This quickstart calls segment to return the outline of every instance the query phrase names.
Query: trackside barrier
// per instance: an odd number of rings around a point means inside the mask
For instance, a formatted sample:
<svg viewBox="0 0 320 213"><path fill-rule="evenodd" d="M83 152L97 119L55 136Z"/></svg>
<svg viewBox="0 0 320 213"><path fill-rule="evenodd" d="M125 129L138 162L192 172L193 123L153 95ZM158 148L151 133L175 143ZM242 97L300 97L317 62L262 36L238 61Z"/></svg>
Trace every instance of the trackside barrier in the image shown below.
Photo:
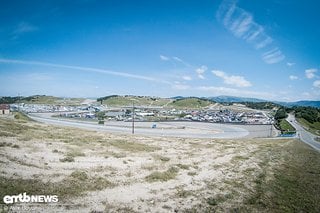
<svg viewBox="0 0 320 213"><path fill-rule="evenodd" d="M281 134L277 136L279 137L295 137L296 135L296 133L291 133L289 134Z"/></svg>

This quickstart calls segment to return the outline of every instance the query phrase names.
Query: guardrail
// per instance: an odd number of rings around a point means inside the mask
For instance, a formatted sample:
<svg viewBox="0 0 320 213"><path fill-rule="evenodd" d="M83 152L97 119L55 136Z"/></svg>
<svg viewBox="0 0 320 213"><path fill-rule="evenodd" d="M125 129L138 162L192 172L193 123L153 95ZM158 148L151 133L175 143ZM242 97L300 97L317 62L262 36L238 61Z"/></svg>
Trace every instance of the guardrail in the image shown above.
<svg viewBox="0 0 320 213"><path fill-rule="evenodd" d="M296 133L292 133L288 134L279 134L278 137L295 137L296 135Z"/></svg>

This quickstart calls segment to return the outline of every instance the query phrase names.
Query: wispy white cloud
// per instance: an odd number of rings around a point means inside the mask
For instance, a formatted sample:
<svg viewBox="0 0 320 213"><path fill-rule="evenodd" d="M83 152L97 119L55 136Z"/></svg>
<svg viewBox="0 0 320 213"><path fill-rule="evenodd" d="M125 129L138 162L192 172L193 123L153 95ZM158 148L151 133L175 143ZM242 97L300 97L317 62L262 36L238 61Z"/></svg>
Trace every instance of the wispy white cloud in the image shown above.
<svg viewBox="0 0 320 213"><path fill-rule="evenodd" d="M169 61L171 59L169 57L162 55L160 55L160 59L164 61Z"/></svg>
<svg viewBox="0 0 320 213"><path fill-rule="evenodd" d="M265 37L261 39L263 40L260 40L256 45L255 43L255 48L258 49L259 49L263 48L272 43L273 39L268 36L263 36Z"/></svg>
<svg viewBox="0 0 320 213"><path fill-rule="evenodd" d="M198 68L195 70L197 74L198 78L203 79L205 79L204 74L208 68L206 67L208 66L203 65L202 66Z"/></svg>
<svg viewBox="0 0 320 213"><path fill-rule="evenodd" d="M305 70L305 74L308 79L311 79L315 77L315 73L317 72L317 69L313 68L309 69L307 69Z"/></svg>
<svg viewBox="0 0 320 213"><path fill-rule="evenodd" d="M301 100L313 100L318 101L320 98L320 91L319 89L320 87L314 87L316 88L312 88L311 91L306 92L308 91L306 91L302 93L301 92L300 99Z"/></svg>
<svg viewBox="0 0 320 213"><path fill-rule="evenodd" d="M317 88L320 88L320 80L317 80L313 82L313 86Z"/></svg>
<svg viewBox="0 0 320 213"><path fill-rule="evenodd" d="M12 32L11 35L12 33L12 39L16 39L23 34L24 34L36 31L39 29L38 27L30 23L26 22L22 21L24 22L20 22L17 26L16 25Z"/></svg>
<svg viewBox="0 0 320 213"><path fill-rule="evenodd" d="M265 38L268 37L264 35L264 28L261 26L252 21L250 29L250 33L249 31L248 34L243 37L247 42L252 43L256 43L258 44L257 40L261 39L261 37Z"/></svg>
<svg viewBox="0 0 320 213"><path fill-rule="evenodd" d="M173 57L172 58L172 59L186 66L187 67L194 67L192 65L184 60L183 60L180 58L175 56Z"/></svg>
<svg viewBox="0 0 320 213"><path fill-rule="evenodd" d="M238 76L232 75L230 76L225 73L225 72L218 70L213 70L212 73L216 76L223 79L225 84L232 85L238 87L249 87L253 85L242 76Z"/></svg>
<svg viewBox="0 0 320 213"><path fill-rule="evenodd" d="M220 5L216 13L216 17L219 22L223 24L225 28L229 30L233 35L246 41L251 44L257 49L270 48L274 40L265 32L264 27L256 23L252 15L248 12L241 8L236 5L237 1L233 0L224 0ZM284 58L284 56L279 49L278 52L279 55L275 58L269 59L262 59L267 63L271 64L281 62Z"/></svg>
<svg viewBox="0 0 320 213"><path fill-rule="evenodd" d="M67 69L78 70L87 72L91 72L104 74L118 76L128 78L138 79L143 80L161 83L172 85L172 83L168 81L155 78L147 76L133 74L122 72L117 72L112 70L100 69L95 68L78 66L74 66L59 64L50 63L35 61L20 60L8 59L0 58L0 63L15 64L33 65L38 66L52 67L59 68L63 68Z"/></svg>
<svg viewBox="0 0 320 213"><path fill-rule="evenodd" d="M16 34L31 32L37 31L38 29L39 28L35 26L30 23L26 22L20 22L16 27L13 32Z"/></svg>
<svg viewBox="0 0 320 213"><path fill-rule="evenodd" d="M227 0L223 0L216 14L217 20L221 22L235 37L241 38L254 45L257 49L265 47L267 44L272 43L272 39L266 34L263 27L255 22L252 15L248 12L241 8L236 5L237 1Z"/></svg>
<svg viewBox="0 0 320 213"><path fill-rule="evenodd" d="M196 88L199 89L197 90L206 91L213 92L219 94L233 94L238 91L237 90L232 88L223 87L207 86L201 86Z"/></svg>
<svg viewBox="0 0 320 213"><path fill-rule="evenodd" d="M174 62L177 62L187 67L195 67L191 65L191 64L180 58L175 56L171 57L163 55L160 55L160 59L163 61L170 61L175 64Z"/></svg>
<svg viewBox="0 0 320 213"><path fill-rule="evenodd" d="M295 63L289 62L287 62L287 66L289 66L290 67L295 65Z"/></svg>
<svg viewBox="0 0 320 213"><path fill-rule="evenodd" d="M230 29L234 34L236 36L241 38L241 37L245 35L248 30L250 30L251 26L252 22L253 24L253 20L252 16L248 13L244 11L242 11L242 13L239 18L240 19L235 20L232 24L230 28Z"/></svg>
<svg viewBox="0 0 320 213"><path fill-rule="evenodd" d="M200 74L198 74L198 78L203 79L205 79L204 75Z"/></svg>
<svg viewBox="0 0 320 213"><path fill-rule="evenodd" d="M205 77L204 75L208 68L207 66L203 65L199 67L198 68L189 63L182 59L176 56L171 57L162 55L160 55L160 59L166 61L170 61L174 63L175 62L179 63L183 65L187 68L195 69L196 74L199 79L205 79ZM183 76L182 75L182 79L188 81L189 81L193 80L191 76L185 76L187 75Z"/></svg>
<svg viewBox="0 0 320 213"><path fill-rule="evenodd" d="M262 59L268 64L272 64L277 63L283 60L285 57L279 49L279 47L278 49L277 47L273 49L264 53L262 56Z"/></svg>
<svg viewBox="0 0 320 213"><path fill-rule="evenodd" d="M174 56L173 59L179 62L184 62L181 58Z"/></svg>
<svg viewBox="0 0 320 213"><path fill-rule="evenodd" d="M298 78L298 77L294 75L290 75L289 78L291 80L297 80Z"/></svg>
<svg viewBox="0 0 320 213"><path fill-rule="evenodd" d="M193 79L189 76L182 76L182 79L187 81L191 81Z"/></svg>
<svg viewBox="0 0 320 213"><path fill-rule="evenodd" d="M311 94L308 92L304 92L303 91L302 96L307 97L311 97Z"/></svg>

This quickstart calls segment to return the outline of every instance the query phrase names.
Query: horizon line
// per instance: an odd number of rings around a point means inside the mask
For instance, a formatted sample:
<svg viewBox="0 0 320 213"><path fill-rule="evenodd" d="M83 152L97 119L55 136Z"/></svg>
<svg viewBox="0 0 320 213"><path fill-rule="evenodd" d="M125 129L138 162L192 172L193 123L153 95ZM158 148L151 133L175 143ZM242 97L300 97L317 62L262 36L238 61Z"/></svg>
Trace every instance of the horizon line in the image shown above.
<svg viewBox="0 0 320 213"><path fill-rule="evenodd" d="M96 99L104 97L113 96L129 96L140 97L138 96L147 97L152 97L161 98L174 99L175 97L190 98L200 98L198 99L204 98L208 99L209 98L228 97L234 98L238 98L255 99L259 100L259 102L272 102L277 103L275 102L287 103L291 103L303 101L311 101L315 102L320 101L320 100L310 100L304 99L292 101L285 101L273 100L261 99L252 97L234 96L227 95L209 96L201 96L203 97L197 96L182 96L178 95L169 97L146 95L133 95L128 94L124 95L116 94L109 95L98 97L76 97L64 96L46 95L34 94L36 95L20 96L6 96L0 95L0 98L5 97L23 97L42 96L49 96L59 98L77 98L92 99ZM251 102L249 101L240 101L243 102ZM239 103L237 102L232 102L235 103Z"/></svg>

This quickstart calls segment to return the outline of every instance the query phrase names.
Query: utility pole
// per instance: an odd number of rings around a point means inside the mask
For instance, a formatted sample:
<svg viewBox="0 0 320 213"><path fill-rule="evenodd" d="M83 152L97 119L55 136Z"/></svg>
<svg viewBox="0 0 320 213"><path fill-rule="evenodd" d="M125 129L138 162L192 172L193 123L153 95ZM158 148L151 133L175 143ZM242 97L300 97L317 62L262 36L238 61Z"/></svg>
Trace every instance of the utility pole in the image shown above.
<svg viewBox="0 0 320 213"><path fill-rule="evenodd" d="M18 112L20 112L20 93L18 93Z"/></svg>
<svg viewBox="0 0 320 213"><path fill-rule="evenodd" d="M132 103L132 134L134 134L134 115L135 111L134 106L134 100Z"/></svg>

